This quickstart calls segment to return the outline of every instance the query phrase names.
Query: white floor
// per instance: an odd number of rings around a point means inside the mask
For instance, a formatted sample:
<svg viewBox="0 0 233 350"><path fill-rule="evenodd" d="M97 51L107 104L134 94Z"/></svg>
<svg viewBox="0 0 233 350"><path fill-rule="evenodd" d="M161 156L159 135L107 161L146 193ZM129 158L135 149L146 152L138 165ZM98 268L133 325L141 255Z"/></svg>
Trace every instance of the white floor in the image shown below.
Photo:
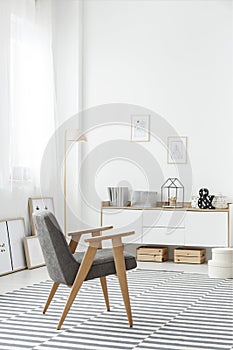
<svg viewBox="0 0 233 350"><path fill-rule="evenodd" d="M197 273L208 274L208 265L207 263L201 264L178 264L171 261L167 261L162 263L154 262L137 262L137 264L138 268L143 269L150 269L161 270L176 271L180 271L192 273Z"/></svg>
<svg viewBox="0 0 233 350"><path fill-rule="evenodd" d="M40 282L49 279L46 267L42 267L31 270L26 270L15 272L5 276L0 277L0 294L7 292ZM138 262L138 268L143 269L148 269L176 271L181 271L193 273L197 273L208 274L208 264L195 265L197 264L176 264L170 261L161 263L151 262Z"/></svg>

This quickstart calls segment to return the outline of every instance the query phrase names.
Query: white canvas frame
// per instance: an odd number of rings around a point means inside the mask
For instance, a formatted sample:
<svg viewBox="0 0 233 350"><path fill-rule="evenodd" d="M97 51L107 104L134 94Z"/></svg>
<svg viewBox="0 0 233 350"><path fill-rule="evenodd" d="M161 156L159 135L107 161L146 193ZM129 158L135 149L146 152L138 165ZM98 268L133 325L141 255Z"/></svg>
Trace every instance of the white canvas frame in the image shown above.
<svg viewBox="0 0 233 350"><path fill-rule="evenodd" d="M32 235L37 235L36 229L32 218L32 215L36 212L43 210L47 210L55 214L54 206L54 202L52 197L35 197L33 198L29 198L29 211L31 227L32 231Z"/></svg>
<svg viewBox="0 0 233 350"><path fill-rule="evenodd" d="M12 218L8 219L0 220L0 265L1 263L0 270L0 275L10 273L16 271L25 269L26 267L25 255L23 242L26 235L26 231L24 218L20 217L18 218Z"/></svg>
<svg viewBox="0 0 233 350"><path fill-rule="evenodd" d="M26 257L27 265L28 269L32 269L38 267L44 266L46 264L45 263L41 247L39 241L38 236L28 236L30 237L25 237L24 242L25 253Z"/></svg>

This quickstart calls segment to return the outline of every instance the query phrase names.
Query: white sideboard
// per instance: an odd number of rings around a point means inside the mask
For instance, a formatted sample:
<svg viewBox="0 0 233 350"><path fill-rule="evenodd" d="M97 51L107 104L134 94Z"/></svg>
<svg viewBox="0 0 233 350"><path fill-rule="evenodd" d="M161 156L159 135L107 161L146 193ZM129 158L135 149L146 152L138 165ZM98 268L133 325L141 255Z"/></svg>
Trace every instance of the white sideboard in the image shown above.
<svg viewBox="0 0 233 350"><path fill-rule="evenodd" d="M189 208L175 209L154 208L148 209L128 207L119 207L102 206L101 211L101 225L113 225L114 232L135 231L135 235L128 237L127 243L155 244L210 247L227 247L233 245L232 224L231 226L232 216L232 204L226 209L205 210Z"/></svg>

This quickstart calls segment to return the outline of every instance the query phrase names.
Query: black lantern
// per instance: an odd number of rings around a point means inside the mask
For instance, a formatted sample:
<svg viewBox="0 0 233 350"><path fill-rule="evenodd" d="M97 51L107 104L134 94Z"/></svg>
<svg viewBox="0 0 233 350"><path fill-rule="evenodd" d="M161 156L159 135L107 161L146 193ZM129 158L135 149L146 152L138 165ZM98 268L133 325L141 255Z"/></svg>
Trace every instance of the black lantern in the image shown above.
<svg viewBox="0 0 233 350"><path fill-rule="evenodd" d="M168 178L161 188L161 205L162 207L181 208L184 206L184 187L183 185L178 178Z"/></svg>

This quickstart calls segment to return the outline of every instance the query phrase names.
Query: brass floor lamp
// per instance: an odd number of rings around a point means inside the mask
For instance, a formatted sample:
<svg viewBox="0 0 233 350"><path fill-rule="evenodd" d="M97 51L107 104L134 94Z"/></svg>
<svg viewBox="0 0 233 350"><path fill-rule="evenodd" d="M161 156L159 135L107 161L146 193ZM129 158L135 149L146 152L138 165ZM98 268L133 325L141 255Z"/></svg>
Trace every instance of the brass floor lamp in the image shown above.
<svg viewBox="0 0 233 350"><path fill-rule="evenodd" d="M87 141L86 137L85 136L81 131L80 129L67 129L65 130L64 147L64 232L66 236L67 230L67 202L66 204L67 196L67 146L68 142L74 143L75 142Z"/></svg>

